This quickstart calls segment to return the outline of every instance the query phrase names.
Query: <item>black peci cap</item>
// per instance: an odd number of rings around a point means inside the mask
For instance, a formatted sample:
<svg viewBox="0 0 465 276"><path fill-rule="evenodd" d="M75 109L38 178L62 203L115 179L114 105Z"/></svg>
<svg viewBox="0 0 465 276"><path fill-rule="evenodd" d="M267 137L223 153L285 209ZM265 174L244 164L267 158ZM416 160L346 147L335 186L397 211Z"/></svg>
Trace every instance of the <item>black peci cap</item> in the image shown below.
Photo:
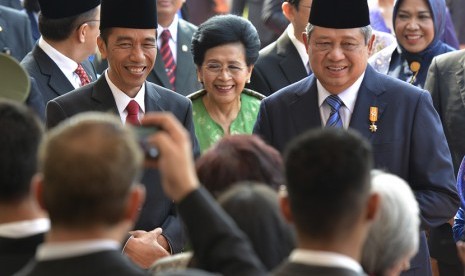
<svg viewBox="0 0 465 276"><path fill-rule="evenodd" d="M100 5L101 1L99 0L46 0L39 0L40 11L44 17L51 19L58 19L70 17L78 15L91 10Z"/></svg>
<svg viewBox="0 0 465 276"><path fill-rule="evenodd" d="M107 28L115 27L139 29L156 29L158 25L157 20L156 0L102 0L101 13L100 30Z"/></svg>
<svg viewBox="0 0 465 276"><path fill-rule="evenodd" d="M309 23L315 26L338 29L345 29L362 27L370 25L369 10L367 0L313 0L309 18Z"/></svg>

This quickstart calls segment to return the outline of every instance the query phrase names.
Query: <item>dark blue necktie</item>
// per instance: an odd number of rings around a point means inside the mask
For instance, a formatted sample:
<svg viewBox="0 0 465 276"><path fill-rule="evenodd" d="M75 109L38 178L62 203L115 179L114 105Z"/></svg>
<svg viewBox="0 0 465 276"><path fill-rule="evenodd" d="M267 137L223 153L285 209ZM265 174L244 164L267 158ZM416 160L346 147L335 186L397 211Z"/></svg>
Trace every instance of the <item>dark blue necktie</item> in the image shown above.
<svg viewBox="0 0 465 276"><path fill-rule="evenodd" d="M339 110L340 108L343 104L340 98L336 95L331 95L327 97L325 101L328 103L331 108L331 112L329 117L326 123L326 127L334 127L341 128L343 127L342 120L341 115L340 117Z"/></svg>

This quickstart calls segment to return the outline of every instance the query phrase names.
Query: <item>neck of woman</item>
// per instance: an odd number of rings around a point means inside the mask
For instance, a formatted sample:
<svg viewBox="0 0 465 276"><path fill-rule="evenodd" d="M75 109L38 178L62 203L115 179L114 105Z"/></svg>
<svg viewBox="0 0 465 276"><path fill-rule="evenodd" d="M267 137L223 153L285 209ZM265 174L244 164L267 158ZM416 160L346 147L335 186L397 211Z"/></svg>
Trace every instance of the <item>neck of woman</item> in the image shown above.
<svg viewBox="0 0 465 276"><path fill-rule="evenodd" d="M239 97L233 101L225 103L219 103L212 100L208 93L203 97L203 102L206 109L211 118L222 127L225 134L226 135L230 134L230 128L231 124L236 118L240 110L241 106L241 102Z"/></svg>

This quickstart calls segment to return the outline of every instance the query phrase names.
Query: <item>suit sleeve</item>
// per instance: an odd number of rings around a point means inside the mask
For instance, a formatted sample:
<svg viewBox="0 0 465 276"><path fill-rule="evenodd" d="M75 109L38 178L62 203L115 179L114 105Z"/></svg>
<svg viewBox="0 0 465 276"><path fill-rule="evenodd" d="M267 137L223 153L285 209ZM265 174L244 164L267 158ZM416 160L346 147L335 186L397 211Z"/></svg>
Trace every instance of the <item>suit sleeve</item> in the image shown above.
<svg viewBox="0 0 465 276"><path fill-rule="evenodd" d="M36 82L34 78L30 77L31 84L30 91L29 95L26 101L26 105L35 111L35 112L44 123L45 121L45 106L43 98L41 93L40 92Z"/></svg>
<svg viewBox="0 0 465 276"><path fill-rule="evenodd" d="M59 103L54 100L52 100L47 103L46 108L46 128L49 129L53 128L68 117L62 108Z"/></svg>
<svg viewBox="0 0 465 276"><path fill-rule="evenodd" d="M186 226L188 234L194 250L194 256L199 265L199 268L212 272L218 272L224 275L266 275L266 271L254 252L250 244L245 236L232 220L202 187L190 194L178 204L178 208L181 216Z"/></svg>
<svg viewBox="0 0 465 276"><path fill-rule="evenodd" d="M170 211L170 213L165 220L162 225L163 233L170 245L173 253L180 253L184 246L183 228L177 215L176 208L173 202ZM192 105L190 101L189 102L184 119L180 121L189 132L192 140L193 152L194 157L198 157L200 154L200 150L197 139L195 133L192 116Z"/></svg>
<svg viewBox="0 0 465 276"><path fill-rule="evenodd" d="M446 222L456 214L459 206L459 199L455 185L455 178L450 153L442 127L441 122L432 104L430 94L425 92L421 94L416 110L413 126L411 153L412 158L410 160L412 168L409 173L409 178L421 211L422 228L436 227Z"/></svg>
<svg viewBox="0 0 465 276"><path fill-rule="evenodd" d="M256 122L254 126L253 133L258 135L269 144L272 144L273 140L272 139L272 132L270 123L266 107L266 100L262 100Z"/></svg>

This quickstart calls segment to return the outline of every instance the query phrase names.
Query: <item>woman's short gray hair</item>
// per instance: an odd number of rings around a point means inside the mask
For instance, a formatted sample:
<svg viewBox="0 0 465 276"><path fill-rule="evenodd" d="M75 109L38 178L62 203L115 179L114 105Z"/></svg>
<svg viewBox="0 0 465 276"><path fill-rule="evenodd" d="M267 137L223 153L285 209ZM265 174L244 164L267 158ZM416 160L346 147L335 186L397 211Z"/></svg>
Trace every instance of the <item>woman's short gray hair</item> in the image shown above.
<svg viewBox="0 0 465 276"><path fill-rule="evenodd" d="M396 265L407 256L412 256L418 251L420 222L418 204L410 187L404 180L397 176L380 171L374 170L372 173L372 192L376 193L380 195L380 207L376 218L368 234L362 253L362 266L368 274L382 275L388 270Z"/></svg>

